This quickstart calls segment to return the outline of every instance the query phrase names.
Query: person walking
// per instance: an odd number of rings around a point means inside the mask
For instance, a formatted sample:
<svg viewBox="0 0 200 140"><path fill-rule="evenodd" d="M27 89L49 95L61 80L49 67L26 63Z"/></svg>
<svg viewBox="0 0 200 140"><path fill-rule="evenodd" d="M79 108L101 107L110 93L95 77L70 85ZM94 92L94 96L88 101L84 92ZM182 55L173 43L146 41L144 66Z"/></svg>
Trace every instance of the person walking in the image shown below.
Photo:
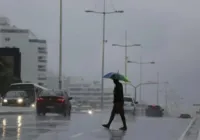
<svg viewBox="0 0 200 140"><path fill-rule="evenodd" d="M118 81L120 80L114 79L113 80L113 81L115 85L113 93L114 93L113 108L111 112L111 115L108 123L107 124L103 124L102 126L109 129L110 126L115 116L115 114L120 114L123 124L123 127L120 128L120 130L125 130L123 131L127 130L126 119L124 113L124 100L123 89L123 85Z"/></svg>

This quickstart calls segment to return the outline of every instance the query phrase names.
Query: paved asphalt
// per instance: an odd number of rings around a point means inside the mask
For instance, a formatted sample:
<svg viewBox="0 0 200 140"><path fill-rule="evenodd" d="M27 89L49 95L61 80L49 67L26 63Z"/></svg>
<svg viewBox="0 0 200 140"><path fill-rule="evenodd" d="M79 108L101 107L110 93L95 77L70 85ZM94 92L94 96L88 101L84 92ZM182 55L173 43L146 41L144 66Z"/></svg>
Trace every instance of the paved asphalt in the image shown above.
<svg viewBox="0 0 200 140"><path fill-rule="evenodd" d="M175 118L159 118L139 117L135 117L131 114L126 115L127 119L128 129L126 132L122 132L116 129L122 126L120 117L117 115L112 125L112 130L107 130L101 127L101 124L107 121L109 116L109 112L105 112L103 113L95 113L91 115L86 113L76 113L72 114L70 118L69 117L65 118L62 116L50 114L47 114L47 116L42 116L38 117L34 114L30 115L20 115L22 116L14 115L0 116L1 125L0 134L0 140L123 140L171 140L177 140L181 134L185 129L191 120L187 120Z"/></svg>

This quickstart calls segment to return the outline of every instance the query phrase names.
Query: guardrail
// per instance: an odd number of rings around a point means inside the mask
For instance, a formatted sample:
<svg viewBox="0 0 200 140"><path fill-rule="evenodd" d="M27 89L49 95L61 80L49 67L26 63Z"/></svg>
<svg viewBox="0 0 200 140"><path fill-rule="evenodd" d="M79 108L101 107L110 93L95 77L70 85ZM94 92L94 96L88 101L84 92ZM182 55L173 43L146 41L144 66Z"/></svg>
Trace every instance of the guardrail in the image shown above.
<svg viewBox="0 0 200 140"><path fill-rule="evenodd" d="M184 140L184 139L187 134L187 133L195 122L196 122L197 118L197 116L195 116L190 122L188 126L187 127L178 140Z"/></svg>

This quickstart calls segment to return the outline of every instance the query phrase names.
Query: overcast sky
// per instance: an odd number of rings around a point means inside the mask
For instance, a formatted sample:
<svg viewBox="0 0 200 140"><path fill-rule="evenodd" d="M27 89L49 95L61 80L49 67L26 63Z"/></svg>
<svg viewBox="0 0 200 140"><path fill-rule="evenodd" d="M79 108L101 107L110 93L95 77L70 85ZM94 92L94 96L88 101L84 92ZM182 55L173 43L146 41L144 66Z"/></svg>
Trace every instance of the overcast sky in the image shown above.
<svg viewBox="0 0 200 140"><path fill-rule="evenodd" d="M112 47L112 43L124 44L124 38L125 30L128 30L128 43L133 44L138 43L142 44L143 48L128 48L128 54L131 61L139 61L141 54L144 62L155 61L156 65L143 65L143 81L156 81L156 72L160 72L160 81L169 81L169 87L182 96L187 101L194 102L198 102L200 98L199 86L200 84L200 59L199 55L200 51L200 16L199 11L200 0L151 0L151 3L147 0L107 0L107 11L120 10L124 10L124 14L115 14L106 16L106 38L108 41L105 50L105 72L116 71L124 72L124 48ZM100 80L101 69L102 23L102 15L88 14L83 11L87 9L102 11L103 4L103 0L63 0L63 73L66 75L77 76L81 75L90 79ZM12 23L21 28L26 28L32 30L39 38L46 39L48 42L49 61L48 66L51 71L58 72L59 17L59 0L0 0L0 15L10 18ZM128 75L130 80L135 84L139 84L139 65L133 64L128 64ZM143 97L151 102L155 102L155 98L156 90L156 85L151 86L144 86ZM110 85L107 79L105 85L106 86ZM161 84L161 89L164 87Z"/></svg>

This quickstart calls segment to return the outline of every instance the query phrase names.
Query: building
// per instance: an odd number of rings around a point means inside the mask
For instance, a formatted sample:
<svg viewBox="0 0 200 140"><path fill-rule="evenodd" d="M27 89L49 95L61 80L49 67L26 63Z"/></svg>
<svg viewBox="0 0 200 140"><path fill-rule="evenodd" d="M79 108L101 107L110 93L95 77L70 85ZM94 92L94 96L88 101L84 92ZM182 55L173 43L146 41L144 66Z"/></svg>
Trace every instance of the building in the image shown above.
<svg viewBox="0 0 200 140"><path fill-rule="evenodd" d="M37 39L33 33L30 30L26 29L21 29L11 25L9 19L5 17L0 17L0 47L3 48L19 48L21 55L21 71L20 76L21 74L21 80L24 82L38 83L39 85L46 86L47 76L47 47L46 40Z"/></svg>
<svg viewBox="0 0 200 140"><path fill-rule="evenodd" d="M100 82L96 81L90 82L92 81L85 81L84 78L80 77L67 77L67 78L63 80L63 88L67 87L66 88L71 97L77 102L81 104L89 104L94 107L99 108L101 105L101 86ZM105 88L104 91L104 107L109 107L112 105L113 97L113 89L109 88Z"/></svg>

